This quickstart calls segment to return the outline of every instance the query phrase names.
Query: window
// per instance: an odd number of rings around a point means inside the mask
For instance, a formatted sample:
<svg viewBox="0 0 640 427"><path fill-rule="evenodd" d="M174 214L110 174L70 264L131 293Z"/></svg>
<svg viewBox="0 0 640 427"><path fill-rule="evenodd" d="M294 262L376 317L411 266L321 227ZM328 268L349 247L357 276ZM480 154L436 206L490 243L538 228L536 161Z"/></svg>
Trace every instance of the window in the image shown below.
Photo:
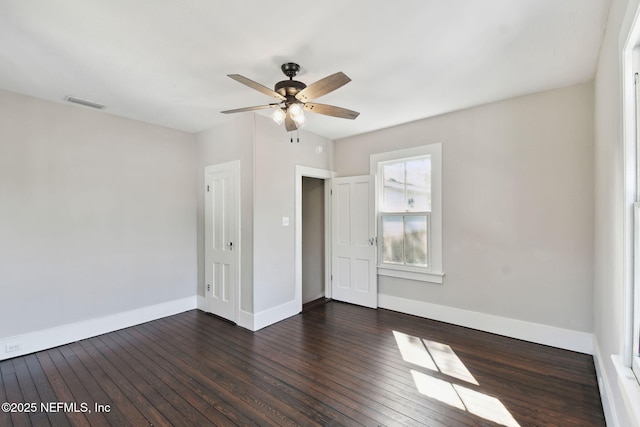
<svg viewBox="0 0 640 427"><path fill-rule="evenodd" d="M612 361L617 373L617 382L620 388L623 403L631 420L640 420L640 406L636 404L640 399L640 187L640 82L637 74L640 70L640 20L638 20L638 10L636 6L627 11L626 18L632 18L632 23L621 56L622 79L623 87L622 95L623 107L623 186L622 191L624 204L623 215L623 249L622 253L623 267L623 313L623 319L621 331L622 355L612 355ZM606 380L606 374L602 377Z"/></svg>
<svg viewBox="0 0 640 427"><path fill-rule="evenodd" d="M441 144L434 144L425 146L374 155L371 156L371 173L377 175L378 261L378 274L388 276L438 283L442 283L441 260L441 213L440 180Z"/></svg>
<svg viewBox="0 0 640 427"><path fill-rule="evenodd" d="M624 146L625 166L624 195L625 208L624 223L624 266L624 314L625 318L623 334L624 350L622 357L622 364L631 370L640 384L640 78L636 70L640 70L640 50L635 47L625 48L625 91L628 95L624 97ZM637 46L636 40L629 46Z"/></svg>
<svg viewBox="0 0 640 427"><path fill-rule="evenodd" d="M382 240L380 260L382 264L428 267L429 238L428 225L431 206L430 174L431 156L425 156L404 160L383 162L379 163L379 173L382 189L382 199L379 206L379 234Z"/></svg>

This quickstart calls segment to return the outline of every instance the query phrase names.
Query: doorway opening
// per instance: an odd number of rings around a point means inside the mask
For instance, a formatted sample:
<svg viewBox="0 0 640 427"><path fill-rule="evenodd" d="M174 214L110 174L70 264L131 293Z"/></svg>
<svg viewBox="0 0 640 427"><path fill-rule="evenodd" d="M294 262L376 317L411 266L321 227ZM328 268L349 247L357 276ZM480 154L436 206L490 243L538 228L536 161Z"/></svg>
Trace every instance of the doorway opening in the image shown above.
<svg viewBox="0 0 640 427"><path fill-rule="evenodd" d="M330 182L334 175L332 171L296 165L296 175L295 232L296 236L295 249L295 297L301 313L303 309L303 304L309 304L304 308L309 308L314 303L319 304L331 298L331 205Z"/></svg>
<svg viewBox="0 0 640 427"><path fill-rule="evenodd" d="M313 308L326 301L325 246L325 179L303 176L302 181L302 287L302 297L303 311Z"/></svg>

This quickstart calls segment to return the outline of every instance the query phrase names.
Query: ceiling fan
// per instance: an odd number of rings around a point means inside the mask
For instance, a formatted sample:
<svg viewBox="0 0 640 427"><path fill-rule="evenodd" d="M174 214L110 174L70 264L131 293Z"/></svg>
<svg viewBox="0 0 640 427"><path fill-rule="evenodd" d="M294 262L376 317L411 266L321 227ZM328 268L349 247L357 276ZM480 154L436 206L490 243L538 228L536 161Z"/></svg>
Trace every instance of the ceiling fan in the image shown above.
<svg viewBox="0 0 640 427"><path fill-rule="evenodd" d="M226 114L273 108L272 119L280 125L284 120L286 131L293 131L305 125L304 110L329 116L354 120L358 116L358 112L335 106L310 102L337 89L352 80L342 72L338 72L322 79L308 86L301 82L293 79L301 69L297 63L286 63L281 66L281 70L290 79L277 82L273 90L238 74L228 74L229 77L251 88L277 99L278 102L257 106L221 111Z"/></svg>

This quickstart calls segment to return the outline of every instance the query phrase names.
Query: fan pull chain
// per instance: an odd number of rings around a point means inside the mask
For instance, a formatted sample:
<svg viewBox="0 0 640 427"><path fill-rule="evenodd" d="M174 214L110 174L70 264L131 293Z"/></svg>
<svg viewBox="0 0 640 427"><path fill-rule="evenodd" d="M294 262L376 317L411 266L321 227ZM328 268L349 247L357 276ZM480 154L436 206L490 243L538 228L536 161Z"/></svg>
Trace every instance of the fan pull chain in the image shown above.
<svg viewBox="0 0 640 427"><path fill-rule="evenodd" d="M296 142L299 143L300 141L299 134L299 130L296 130ZM293 143L293 132L291 132L290 135L290 143Z"/></svg>

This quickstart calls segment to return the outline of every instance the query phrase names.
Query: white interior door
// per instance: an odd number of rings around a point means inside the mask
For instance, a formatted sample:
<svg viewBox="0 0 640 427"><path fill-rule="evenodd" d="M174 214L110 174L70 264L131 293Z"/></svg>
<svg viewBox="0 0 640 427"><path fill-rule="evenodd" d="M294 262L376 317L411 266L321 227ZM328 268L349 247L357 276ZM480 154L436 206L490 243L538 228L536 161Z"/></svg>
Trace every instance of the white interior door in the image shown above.
<svg viewBox="0 0 640 427"><path fill-rule="evenodd" d="M377 308L377 274L375 222L375 186L374 175L337 178L332 180L332 298L338 300L373 308Z"/></svg>
<svg viewBox="0 0 640 427"><path fill-rule="evenodd" d="M205 167L205 293L208 311L223 318L236 322L236 307L239 296L239 211L239 161Z"/></svg>

